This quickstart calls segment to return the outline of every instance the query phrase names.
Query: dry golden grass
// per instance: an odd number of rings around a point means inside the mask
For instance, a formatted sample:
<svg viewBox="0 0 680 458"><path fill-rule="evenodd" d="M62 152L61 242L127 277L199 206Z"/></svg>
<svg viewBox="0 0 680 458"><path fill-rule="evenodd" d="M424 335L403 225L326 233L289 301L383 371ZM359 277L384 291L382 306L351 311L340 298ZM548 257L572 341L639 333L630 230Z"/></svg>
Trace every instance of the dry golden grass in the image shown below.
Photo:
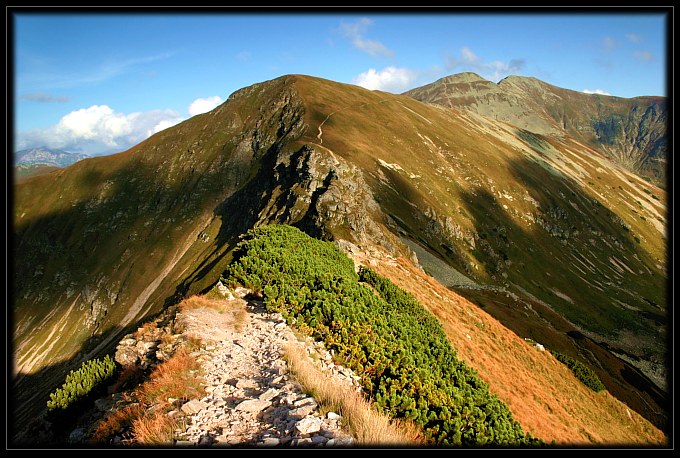
<svg viewBox="0 0 680 458"><path fill-rule="evenodd" d="M186 349L181 348L174 354L172 358L163 364L156 366L152 372L148 381L141 385L137 391L137 395L141 402L148 405L154 405L166 403L168 398L183 399L190 399L204 394L199 373L200 365L194 358L190 356Z"/></svg>
<svg viewBox="0 0 680 458"><path fill-rule="evenodd" d="M91 443L96 444L106 443L112 437L127 425L131 424L135 419L141 417L143 413L143 409L141 405L137 404L130 404L118 410L111 411L102 419L98 422L90 438Z"/></svg>
<svg viewBox="0 0 680 458"><path fill-rule="evenodd" d="M145 405L154 407L153 412L147 409L143 414L132 422L132 431L135 442L141 445L153 445L172 444L175 432L181 421L166 414L173 406L168 399L172 398L185 400L203 396L205 392L201 384L200 365L188 352L185 348L180 348L170 360L154 368L148 381L141 385L136 392L138 400Z"/></svg>
<svg viewBox="0 0 680 458"><path fill-rule="evenodd" d="M490 385L490 390L508 405L514 417L526 431L548 443L554 441L559 446L639 446L662 447L667 445L667 437L643 417L606 392L596 393L583 385L566 366L557 361L548 351L542 352L534 348L484 311L415 268L408 260L400 258L397 263L380 263L371 267L417 298L421 304L438 318L459 358L479 373L480 377Z"/></svg>
<svg viewBox="0 0 680 458"><path fill-rule="evenodd" d="M201 384L200 365L183 346L168 361L155 367L147 380L136 388L129 396L137 402L117 411L112 411L97 424L91 437L92 443L99 444L106 442L125 426L131 426L132 432L132 442L138 445L160 445L173 443L175 431L181 424L181 418L168 416L167 413L175 407L168 399L189 399L203 396L205 392Z"/></svg>
<svg viewBox="0 0 680 458"><path fill-rule="evenodd" d="M165 412L154 412L156 413L146 414L135 419L132 423L132 429L134 438L137 444L142 445L164 445L173 444L175 431L181 425L179 420L165 414Z"/></svg>
<svg viewBox="0 0 680 458"><path fill-rule="evenodd" d="M315 366L309 359L305 351L298 345L290 344L286 347L284 357L288 363L291 372L302 386L317 400L321 409L338 413L342 415L344 424L355 438L358 446L426 446L427 442L418 427L408 421L395 421L375 410L371 403L360 394L347 385L338 382Z"/></svg>

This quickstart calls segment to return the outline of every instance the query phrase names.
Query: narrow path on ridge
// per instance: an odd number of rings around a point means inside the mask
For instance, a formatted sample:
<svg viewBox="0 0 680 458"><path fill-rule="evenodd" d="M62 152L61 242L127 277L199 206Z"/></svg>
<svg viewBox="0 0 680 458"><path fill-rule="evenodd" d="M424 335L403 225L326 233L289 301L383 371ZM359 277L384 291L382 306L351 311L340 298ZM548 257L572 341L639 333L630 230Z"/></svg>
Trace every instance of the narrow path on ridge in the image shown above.
<svg viewBox="0 0 680 458"><path fill-rule="evenodd" d="M335 111L328 114L324 120L319 124L318 129L317 139L319 140L319 145L323 144L322 134L323 136L322 126L327 122L329 118L337 113L353 108L362 108L371 105L382 103L389 101L389 99L383 99L377 102L368 102L361 104L357 106L348 106L344 108Z"/></svg>
<svg viewBox="0 0 680 458"><path fill-rule="evenodd" d="M354 439L341 425L341 416L332 412L322 415L316 400L304 392L303 387L295 381L283 356L286 345L311 345L297 339L280 314L267 312L260 301L245 301L237 295L237 299L246 310L245 322L236 327L220 324L224 314L205 308L181 312L178 317L186 328L184 333L201 339L206 344L197 356L204 370L206 397L191 400L182 406L182 410L190 416L190 422L180 436L177 446L254 447L345 447L354 445ZM330 356L318 345L312 344L329 370L333 365Z"/></svg>

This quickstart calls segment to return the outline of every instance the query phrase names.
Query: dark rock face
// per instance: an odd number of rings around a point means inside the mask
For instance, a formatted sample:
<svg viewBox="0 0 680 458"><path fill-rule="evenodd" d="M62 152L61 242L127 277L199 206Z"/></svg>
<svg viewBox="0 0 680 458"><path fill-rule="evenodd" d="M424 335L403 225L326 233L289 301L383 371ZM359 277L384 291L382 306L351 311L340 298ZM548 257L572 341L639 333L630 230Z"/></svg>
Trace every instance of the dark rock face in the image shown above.
<svg viewBox="0 0 680 458"><path fill-rule="evenodd" d="M613 114L593 120L592 125L599 147L619 163L649 179L656 184L664 187L666 179L667 143L667 128L668 116L665 102L659 102L652 100L647 103L633 99L637 102L626 115Z"/></svg>
<svg viewBox="0 0 680 458"><path fill-rule="evenodd" d="M594 120L592 123L596 136L598 142L603 145L615 145L615 140L620 134L622 130L622 120L620 116L613 115L607 118L599 120Z"/></svg>

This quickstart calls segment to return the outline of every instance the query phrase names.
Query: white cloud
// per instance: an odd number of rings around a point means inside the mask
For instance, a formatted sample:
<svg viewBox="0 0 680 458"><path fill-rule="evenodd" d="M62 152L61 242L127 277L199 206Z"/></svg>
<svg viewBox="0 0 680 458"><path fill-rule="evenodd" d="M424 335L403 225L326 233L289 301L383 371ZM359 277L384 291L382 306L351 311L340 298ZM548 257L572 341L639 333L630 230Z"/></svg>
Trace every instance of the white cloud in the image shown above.
<svg viewBox="0 0 680 458"><path fill-rule="evenodd" d="M411 85L418 76L418 72L405 68L399 68L391 66L379 71L372 68L354 78L354 83L367 89L372 90L380 90L395 93L400 93L411 88Z"/></svg>
<svg viewBox="0 0 680 458"><path fill-rule="evenodd" d="M581 91L587 94L594 94L605 95L610 96L611 94L603 90L598 88L598 89L593 90L587 89L583 89L585 90Z"/></svg>
<svg viewBox="0 0 680 458"><path fill-rule="evenodd" d="M639 43L641 40L641 36L638 35L633 33L630 33L625 35L625 37L630 41L634 43Z"/></svg>
<svg viewBox="0 0 680 458"><path fill-rule="evenodd" d="M506 76L519 74L523 70L525 63L524 59L513 59L507 62L497 60L489 62L486 62L475 54L469 47L466 46L461 49L461 56L460 60L450 55L446 60L446 66L448 70L469 71L475 72L487 79L497 82Z"/></svg>
<svg viewBox="0 0 680 458"><path fill-rule="evenodd" d="M654 60L654 57L652 53L647 51L634 51L633 56L641 60L647 61L648 62Z"/></svg>
<svg viewBox="0 0 680 458"><path fill-rule="evenodd" d="M193 101L190 105L188 111L190 116L193 116L207 112L213 109L224 102L219 96L213 96L205 98L200 98Z"/></svg>
<svg viewBox="0 0 680 458"><path fill-rule="evenodd" d="M367 18L360 18L357 22L351 23L342 22L340 26L340 30L346 37L350 39L355 47L367 53L372 56L382 56L390 58L394 56L394 52L381 43L381 42L364 38L364 34L368 27L372 25L373 21Z"/></svg>
<svg viewBox="0 0 680 458"><path fill-rule="evenodd" d="M479 61L479 59L470 48L466 47L461 48L461 53L463 57L463 62L471 64L477 64Z"/></svg>
<svg viewBox="0 0 680 458"><path fill-rule="evenodd" d="M75 152L83 152L91 155L115 153L126 150L153 135L186 120L188 116L183 116L171 109L160 109L126 114L116 111L108 105L95 105L73 111L63 116L58 123L45 129L36 129L31 131L16 133L17 150L41 146ZM224 102L219 95L196 99L190 104L187 111L190 117L211 110Z"/></svg>
<svg viewBox="0 0 680 458"><path fill-rule="evenodd" d="M159 122L148 132L149 136L150 136L161 131L178 124L185 119L178 117L176 118L164 119Z"/></svg>
<svg viewBox="0 0 680 458"><path fill-rule="evenodd" d="M107 105L94 105L89 107L73 111L62 117L57 124L45 129L38 129L17 134L17 148L22 149L41 145L76 152L84 152L90 154L102 154L123 151L140 142L162 129L180 122L184 119L172 110L156 110L126 114L115 111Z"/></svg>

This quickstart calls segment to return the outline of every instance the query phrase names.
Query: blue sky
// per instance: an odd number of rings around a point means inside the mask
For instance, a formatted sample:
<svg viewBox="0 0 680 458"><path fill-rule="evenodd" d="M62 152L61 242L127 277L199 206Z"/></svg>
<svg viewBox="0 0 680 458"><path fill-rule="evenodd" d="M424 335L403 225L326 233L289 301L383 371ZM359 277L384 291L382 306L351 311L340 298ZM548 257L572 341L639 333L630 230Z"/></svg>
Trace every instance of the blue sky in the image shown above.
<svg viewBox="0 0 680 458"><path fill-rule="evenodd" d="M509 75L533 76L554 85L578 91L596 92L622 97L665 94L667 79L667 34L664 10L647 12L616 9L588 15L587 11L551 13L514 11L486 13L461 12L454 9L428 14L426 9L409 12L347 9L324 13L285 11L247 13L239 9L202 14L200 9L176 12L145 10L142 15L130 10L70 14L69 9L15 12L10 46L13 52L13 66L15 150L44 146L95 155L124 151L154 133L219 105L236 89L287 74L305 74L396 93L426 84L445 76L470 70L495 83Z"/></svg>

